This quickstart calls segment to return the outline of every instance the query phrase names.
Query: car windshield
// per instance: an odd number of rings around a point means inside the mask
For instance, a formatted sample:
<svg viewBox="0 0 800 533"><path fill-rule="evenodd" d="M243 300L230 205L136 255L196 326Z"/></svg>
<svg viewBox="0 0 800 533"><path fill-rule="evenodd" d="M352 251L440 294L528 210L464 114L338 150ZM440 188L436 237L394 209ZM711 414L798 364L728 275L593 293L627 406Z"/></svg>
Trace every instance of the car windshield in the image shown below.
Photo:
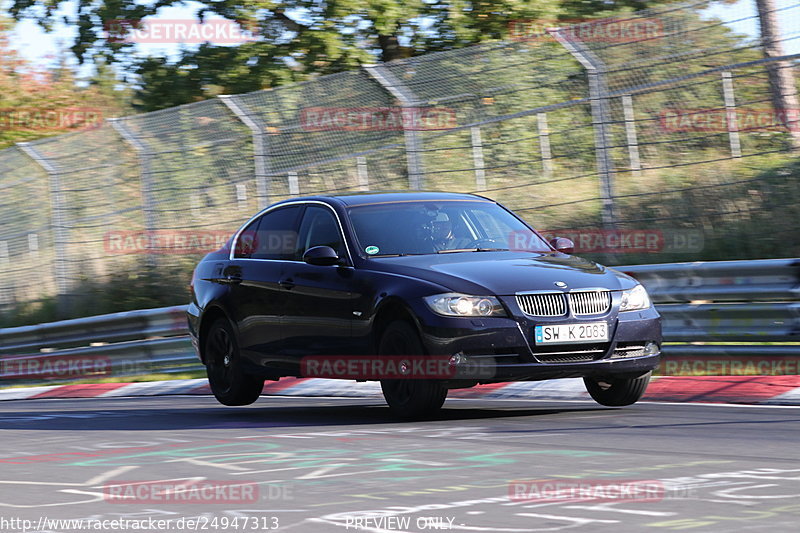
<svg viewBox="0 0 800 533"><path fill-rule="evenodd" d="M349 209L349 215L354 227L358 243L363 252L372 257L507 250L550 252L552 248L519 219L493 202L464 200L460 201L427 201L395 202L354 206Z"/></svg>

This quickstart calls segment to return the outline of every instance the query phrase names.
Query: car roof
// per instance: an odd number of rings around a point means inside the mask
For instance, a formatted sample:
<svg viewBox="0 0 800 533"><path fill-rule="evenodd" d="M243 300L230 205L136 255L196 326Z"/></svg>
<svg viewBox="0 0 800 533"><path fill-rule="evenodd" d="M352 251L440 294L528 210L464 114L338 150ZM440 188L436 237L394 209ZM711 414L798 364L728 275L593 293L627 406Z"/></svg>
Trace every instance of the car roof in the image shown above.
<svg viewBox="0 0 800 533"><path fill-rule="evenodd" d="M428 191L381 191L379 192L358 192L335 195L325 195L293 198L284 201L291 202L317 200L325 201L335 200L347 207L362 205L385 203L415 201L446 201L460 200L494 202L484 197L471 194Z"/></svg>

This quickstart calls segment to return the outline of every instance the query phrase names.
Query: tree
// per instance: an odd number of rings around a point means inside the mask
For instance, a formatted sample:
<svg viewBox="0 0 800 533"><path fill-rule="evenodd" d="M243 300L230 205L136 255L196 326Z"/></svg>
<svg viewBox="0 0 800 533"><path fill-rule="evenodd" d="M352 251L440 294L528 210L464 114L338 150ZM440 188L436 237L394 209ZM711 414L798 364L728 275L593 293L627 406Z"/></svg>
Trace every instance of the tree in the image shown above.
<svg viewBox="0 0 800 533"><path fill-rule="evenodd" d="M5 148L16 142L29 141L46 136L99 126L104 117L124 114L128 110L119 91L112 87L99 85L100 78L90 81L89 86L84 88L78 86L65 58L61 59L59 66L52 69L38 68L26 62L11 46L8 38L11 24L8 20L0 19L0 148Z"/></svg>
<svg viewBox="0 0 800 533"><path fill-rule="evenodd" d="M772 102L777 115L789 131L792 139L792 146L794 150L800 151L800 125L797 115L800 110L800 105L791 62L783 59L783 61L773 61L766 64L769 79ZM765 58L771 59L785 55L778 23L778 11L774 0L756 0L760 22L762 45Z"/></svg>
<svg viewBox="0 0 800 533"><path fill-rule="evenodd" d="M131 43L111 38L105 30L116 20L137 21L157 14L160 8L180 4L181 0L160 0L146 5L133 0L106 0L81 4L77 21L78 36L70 48L80 62L101 54L108 62L123 65L138 86L136 105L140 110L153 110L211 97L221 93L236 93L267 88L321 74L327 74L355 68L360 64L391 60L506 38L512 21L523 19L569 19L604 16L665 3L665 1L601 0L364 0L291 0L287 1L239 0L203 0L197 15L201 18L214 14L256 30L259 39L235 47L206 44L194 50L184 50L180 58L173 62L161 57L150 57L140 61L131 60ZM13 0L10 11L15 18L35 18L46 28L50 27L63 0Z"/></svg>

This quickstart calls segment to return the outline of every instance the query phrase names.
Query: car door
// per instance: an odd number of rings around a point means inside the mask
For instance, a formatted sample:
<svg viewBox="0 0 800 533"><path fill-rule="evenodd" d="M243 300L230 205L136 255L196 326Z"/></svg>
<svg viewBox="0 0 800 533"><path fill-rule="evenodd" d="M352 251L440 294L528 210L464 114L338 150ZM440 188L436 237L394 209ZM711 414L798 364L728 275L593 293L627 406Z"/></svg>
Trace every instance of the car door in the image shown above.
<svg viewBox="0 0 800 533"><path fill-rule="evenodd" d="M352 354L352 323L355 298L353 288L354 272L352 268L338 220L332 208L324 204L309 204L306 208L300 225L295 260L287 264L283 280L287 296L284 318L282 324L286 352L298 359L304 355ZM342 265L326 266L311 265L302 261L303 253L310 248L323 245L331 246L343 260Z"/></svg>
<svg viewBox="0 0 800 533"><path fill-rule="evenodd" d="M302 205L290 205L271 210L260 217L241 232L234 247L234 257L227 269L226 278L231 280L232 303L231 308L238 326L240 349L244 357L259 367L282 365L283 339L281 320L287 300L287 293L280 283L283 277L286 260L294 256L296 248L296 229L302 209Z"/></svg>

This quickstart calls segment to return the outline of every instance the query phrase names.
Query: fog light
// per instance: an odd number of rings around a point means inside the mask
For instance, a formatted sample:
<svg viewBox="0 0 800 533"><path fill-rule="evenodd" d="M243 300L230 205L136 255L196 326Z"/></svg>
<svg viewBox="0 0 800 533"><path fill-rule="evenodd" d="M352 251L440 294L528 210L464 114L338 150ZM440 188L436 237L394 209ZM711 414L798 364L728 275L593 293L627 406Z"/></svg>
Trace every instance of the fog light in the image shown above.
<svg viewBox="0 0 800 533"><path fill-rule="evenodd" d="M462 365L467 363L467 358L464 354L460 353L458 353L454 355L449 359L449 364L452 366Z"/></svg>
<svg viewBox="0 0 800 533"><path fill-rule="evenodd" d="M644 350L644 355L647 356L657 355L660 351L658 344L654 342L649 342L645 345Z"/></svg>

